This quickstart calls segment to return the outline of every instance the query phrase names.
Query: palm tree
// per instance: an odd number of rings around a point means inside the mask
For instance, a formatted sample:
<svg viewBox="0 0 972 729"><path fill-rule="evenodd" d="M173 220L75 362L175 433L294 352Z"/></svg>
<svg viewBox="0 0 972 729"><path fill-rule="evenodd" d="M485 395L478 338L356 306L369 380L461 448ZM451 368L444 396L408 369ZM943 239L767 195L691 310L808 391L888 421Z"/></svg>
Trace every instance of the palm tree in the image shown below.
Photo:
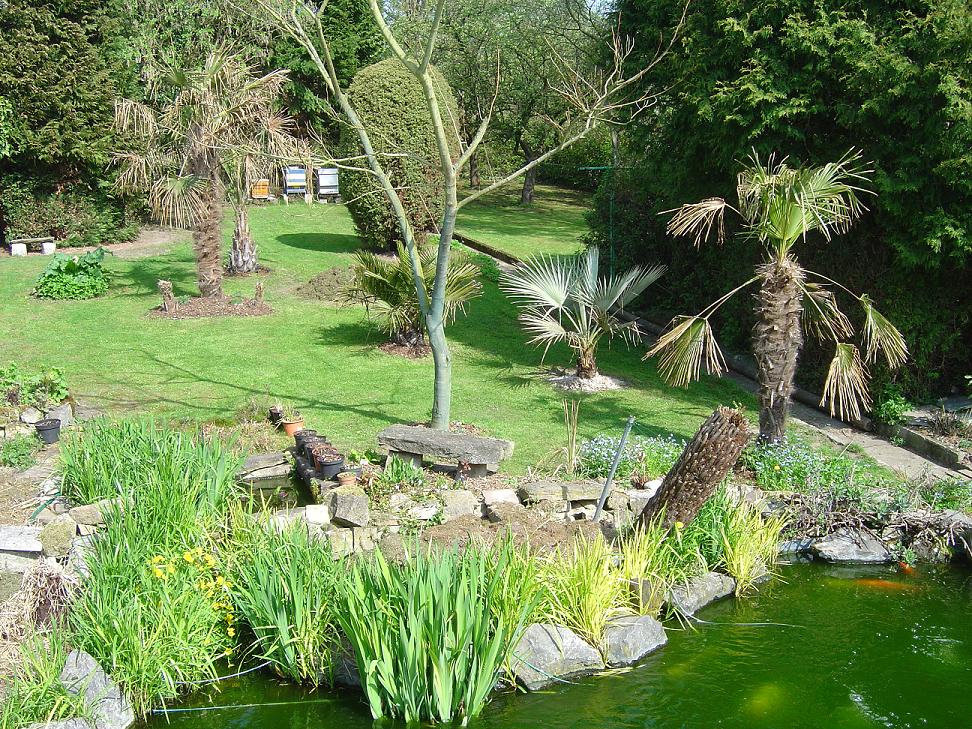
<svg viewBox="0 0 972 729"><path fill-rule="evenodd" d="M281 161L301 158L300 145L292 133L293 121L277 109L287 72L277 70L259 77L242 59L224 47L213 50L201 69L186 70L172 65L148 83L146 103L125 99L116 102L115 127L131 145L115 154L115 161L120 169L116 185L122 191L147 192L150 209L163 224L192 228L199 290L203 297L221 297L223 268L220 259L222 205L230 199L246 231L246 195L252 183Z"/></svg>
<svg viewBox="0 0 972 729"><path fill-rule="evenodd" d="M576 354L576 373L579 378L589 379L597 375L596 351L601 339L619 337L630 343L640 342L641 334L636 322L623 320L619 315L623 308L663 275L667 267L635 267L620 275L599 276L599 249L591 246L584 254L571 257L540 256L520 264L502 275L500 286L522 310L519 319L531 338L529 343L545 345L544 357L551 345L564 341Z"/></svg>
<svg viewBox="0 0 972 729"><path fill-rule="evenodd" d="M343 296L347 303L361 303L375 316L380 327L395 344L412 347L425 343L425 324L417 297L411 260L405 246L399 242L396 257L360 250L355 253L351 268L352 280L344 287ZM478 280L480 269L463 251L453 251L449 258L445 290L445 316L447 321L453 320L459 310L465 312L464 303L481 294L481 285ZM436 272L438 246L427 245L418 252L421 270L427 286L431 288Z"/></svg>
<svg viewBox="0 0 972 729"><path fill-rule="evenodd" d="M724 239L724 214L731 209L742 217L745 235L759 240L764 246L764 258L752 278L722 296L697 315L676 317L646 356L659 355L659 370L666 380L681 387L698 378L702 366L716 375L724 370L724 361L708 320L730 297L752 284L759 282L753 343L758 371L760 439L775 443L783 438L804 331L836 347L825 383L822 402L844 417L860 418L861 406L870 407L867 365L874 363L881 354L890 368L898 367L907 359L907 348L901 333L877 311L867 295L857 295L831 279L803 268L793 253L794 246L816 230L829 242L835 234L845 232L866 210L858 197L870 171L860 165L860 154L851 149L840 161L810 168L790 167L785 158L777 163L771 155L764 166L754 154L737 179L738 209L718 197L679 207L666 228L671 235L693 235L696 247L714 232L720 244ZM839 309L833 286L849 295L863 309L863 352L849 340L855 333L849 318Z"/></svg>

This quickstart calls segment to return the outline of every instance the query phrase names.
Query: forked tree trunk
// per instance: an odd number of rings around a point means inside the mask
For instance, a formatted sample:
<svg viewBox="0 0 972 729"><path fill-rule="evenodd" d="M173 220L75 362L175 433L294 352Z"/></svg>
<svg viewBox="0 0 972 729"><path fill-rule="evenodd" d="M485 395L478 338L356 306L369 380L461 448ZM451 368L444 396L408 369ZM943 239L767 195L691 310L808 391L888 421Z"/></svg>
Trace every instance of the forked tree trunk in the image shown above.
<svg viewBox="0 0 972 729"><path fill-rule="evenodd" d="M252 238L248 224L248 209L244 203L236 211L236 222L227 269L231 273L241 274L255 272L257 265L257 250Z"/></svg>
<svg viewBox="0 0 972 729"><path fill-rule="evenodd" d="M197 281L201 296L208 298L217 298L222 296L222 282L223 268L220 256L220 225L222 213L221 206L214 190L210 190L206 195L197 225L193 232L193 245L197 269Z"/></svg>
<svg viewBox="0 0 972 729"><path fill-rule="evenodd" d="M688 524L693 520L704 503L709 499L737 461L750 437L748 421L739 410L720 407L704 422L690 442L686 446L677 462L667 475L653 498L647 503L640 517L641 523L647 524L664 510L663 525L670 527L677 522Z"/></svg>
<svg viewBox="0 0 972 729"><path fill-rule="evenodd" d="M757 366L760 436L763 442L779 442L784 438L791 394L793 389L798 357L803 341L801 325L803 271L796 261L789 257L782 260L766 263L756 270L762 280L756 307L757 322L754 328L754 350Z"/></svg>

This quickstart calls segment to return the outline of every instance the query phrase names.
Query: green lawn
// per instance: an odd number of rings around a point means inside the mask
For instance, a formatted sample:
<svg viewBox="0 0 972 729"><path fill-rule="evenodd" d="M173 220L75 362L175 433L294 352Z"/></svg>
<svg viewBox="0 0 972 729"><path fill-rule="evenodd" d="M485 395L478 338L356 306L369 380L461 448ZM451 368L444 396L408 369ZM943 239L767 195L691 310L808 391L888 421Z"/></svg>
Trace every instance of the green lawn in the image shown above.
<svg viewBox="0 0 972 729"><path fill-rule="evenodd" d="M589 231L584 215L591 205L591 194L547 185L537 185L534 201L529 207L519 204L520 186L510 185L470 203L461 209L457 222L457 231L488 243L499 250L519 258L526 258L537 253L572 254L582 250L581 238Z"/></svg>
<svg viewBox="0 0 972 729"><path fill-rule="evenodd" d="M159 302L155 281L161 277L173 281L178 296L196 293L189 241L158 257L137 259L107 258L114 282L107 297L83 302L46 302L29 296L32 283L48 260L38 256L0 259L1 362L16 361L27 366L55 365L63 369L76 396L119 414L151 412L165 416L213 419L227 416L251 396L271 395L296 404L312 425L343 446L374 446L376 433L390 423L428 420L431 404L432 360L408 361L376 350L383 337L370 328L362 309L332 307L298 297L294 289L323 269L348 263L357 242L344 207L292 205L255 208L250 219L262 263L272 270L262 278L274 313L267 317L167 320L147 315ZM521 472L564 442L560 394L534 376L542 353L526 344L513 309L494 284L487 281L483 297L470 303L467 316L448 329L454 352L454 419L477 425L518 445L509 471ZM603 348L601 370L630 380L631 389L587 396L581 408L581 435L619 434L629 413L648 431L689 436L714 405L752 399L727 381L708 379L687 390L674 390L661 383L652 364L641 362L641 351ZM227 279L226 288L233 295L252 295L255 278ZM549 365L569 365L568 351L555 347L548 356Z"/></svg>

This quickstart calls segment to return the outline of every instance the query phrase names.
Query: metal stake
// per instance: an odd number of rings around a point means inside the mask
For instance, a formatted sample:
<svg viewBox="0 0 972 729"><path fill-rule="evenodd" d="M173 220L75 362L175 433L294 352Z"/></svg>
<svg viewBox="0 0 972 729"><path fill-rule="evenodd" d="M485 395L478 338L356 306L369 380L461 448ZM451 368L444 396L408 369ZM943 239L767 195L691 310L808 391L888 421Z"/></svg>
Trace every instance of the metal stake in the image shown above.
<svg viewBox="0 0 972 729"><path fill-rule="evenodd" d="M611 489L612 483L624 449L626 441L635 420L632 414L628 419L622 435L611 467L598 501L593 521L597 522L600 518L603 510L604 505Z"/></svg>

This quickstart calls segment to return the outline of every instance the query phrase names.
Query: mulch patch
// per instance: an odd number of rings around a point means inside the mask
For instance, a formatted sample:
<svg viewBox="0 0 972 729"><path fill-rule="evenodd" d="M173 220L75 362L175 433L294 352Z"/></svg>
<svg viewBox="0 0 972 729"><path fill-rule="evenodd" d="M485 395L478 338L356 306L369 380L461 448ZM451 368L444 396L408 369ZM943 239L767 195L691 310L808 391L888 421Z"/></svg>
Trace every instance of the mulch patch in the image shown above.
<svg viewBox="0 0 972 729"><path fill-rule="evenodd" d="M268 315L272 313L272 308L265 302L260 302L250 299L235 301L229 297L213 298L194 297L179 302L175 311L171 313L164 312L160 306L150 311L150 315L162 318L179 319L231 316L243 317Z"/></svg>
<svg viewBox="0 0 972 729"><path fill-rule="evenodd" d="M379 350L387 354L415 360L427 357L431 353L431 349L426 343L411 346L407 345L402 345L391 342L387 342L378 346Z"/></svg>
<svg viewBox="0 0 972 729"><path fill-rule="evenodd" d="M342 289L351 282L353 275L350 268L344 267L334 267L318 274L305 284L298 287L297 292L301 297L318 300L334 304L343 303Z"/></svg>

